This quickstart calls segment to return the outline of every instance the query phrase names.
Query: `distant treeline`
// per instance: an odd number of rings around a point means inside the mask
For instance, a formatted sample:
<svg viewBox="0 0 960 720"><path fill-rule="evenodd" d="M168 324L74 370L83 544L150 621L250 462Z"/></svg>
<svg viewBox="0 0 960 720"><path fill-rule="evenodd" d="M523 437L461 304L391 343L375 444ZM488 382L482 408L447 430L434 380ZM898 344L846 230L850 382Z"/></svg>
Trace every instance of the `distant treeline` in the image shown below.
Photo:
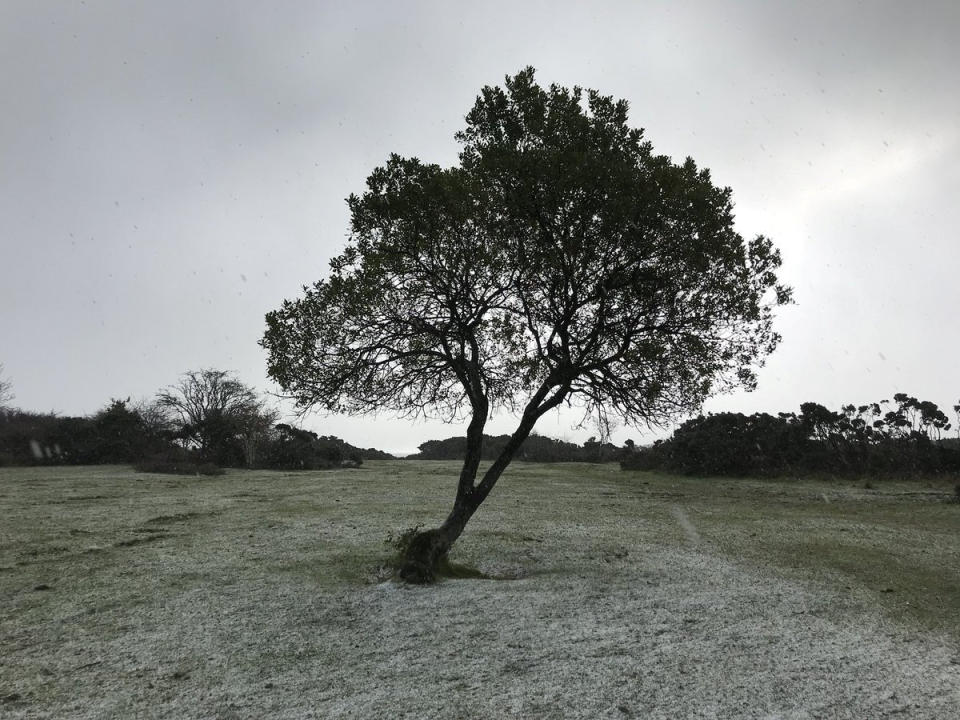
<svg viewBox="0 0 960 720"><path fill-rule="evenodd" d="M133 464L138 470L162 472L214 472L223 467L282 469L318 469L358 466L365 460L393 457L373 448L358 448L335 436L324 436L282 423L258 393L223 371L205 370L186 373L178 384L160 392L154 400L131 404L130 400L114 400L91 417L66 417L51 413L39 413L0 406L0 466L57 464L80 465L107 464Z"/></svg>
<svg viewBox="0 0 960 720"><path fill-rule="evenodd" d="M278 424L260 434L255 440L257 447L251 459L250 439L240 433L222 432L219 438L202 450L184 441L182 428L159 428L145 421L137 410L128 407L126 401L113 401L110 406L91 416L72 417L15 410L0 410L0 466L35 465L155 464L210 465L221 467L251 467L273 469L322 469L347 465L356 466L369 459L390 459L392 455L372 448L358 448L335 436L323 436L284 424Z"/></svg>
<svg viewBox="0 0 960 720"><path fill-rule="evenodd" d="M619 448L609 443L603 443L594 438L590 438L582 445L539 435L531 435L523 443L515 456L516 460L532 462L607 462L623 459L633 446L632 441L628 441L628 448ZM466 437L452 437L442 440L431 440L419 445L419 453L409 456L408 459L443 460L463 460L466 450ZM484 434L481 459L492 460L498 456L508 441L509 435L490 436Z"/></svg>
<svg viewBox="0 0 960 720"><path fill-rule="evenodd" d="M900 393L893 396L893 400L858 406L846 405L837 413L815 402L802 403L799 413L757 414L720 413L697 417L682 424L669 439L657 442L651 447L639 448L620 462L624 469L661 470L680 474L732 476L773 476L823 473L860 476L936 474L960 472L960 441L942 437L952 427L948 417L935 404ZM953 409L960 414L960 404Z"/></svg>

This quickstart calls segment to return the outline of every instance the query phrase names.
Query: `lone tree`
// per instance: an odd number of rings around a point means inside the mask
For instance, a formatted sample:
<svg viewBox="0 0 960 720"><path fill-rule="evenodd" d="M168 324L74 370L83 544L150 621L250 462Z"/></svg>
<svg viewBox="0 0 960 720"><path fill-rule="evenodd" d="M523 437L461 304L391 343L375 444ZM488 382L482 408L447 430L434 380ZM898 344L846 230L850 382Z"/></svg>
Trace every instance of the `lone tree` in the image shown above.
<svg viewBox="0 0 960 720"><path fill-rule="evenodd" d="M679 165L654 152L641 131L627 126L627 104L589 89L538 86L529 67L498 87L484 87L456 138L462 145L459 165L447 168L393 155L369 176L365 193L348 197L352 235L344 252L330 262L330 274L269 315L262 345L268 352L268 373L301 406L354 415L391 409L400 415L469 419L466 450L452 510L440 526L414 536L399 575L410 582L428 582L540 417L562 404L575 404L603 419L616 415L629 424L661 425L700 406L707 396L737 387L754 388L754 370L780 341L772 326L772 308L790 301L790 290L777 281L780 253L762 236L747 242L734 230L730 188L720 188L689 158ZM478 479L484 426L495 411L513 412L519 422L501 453Z"/></svg>

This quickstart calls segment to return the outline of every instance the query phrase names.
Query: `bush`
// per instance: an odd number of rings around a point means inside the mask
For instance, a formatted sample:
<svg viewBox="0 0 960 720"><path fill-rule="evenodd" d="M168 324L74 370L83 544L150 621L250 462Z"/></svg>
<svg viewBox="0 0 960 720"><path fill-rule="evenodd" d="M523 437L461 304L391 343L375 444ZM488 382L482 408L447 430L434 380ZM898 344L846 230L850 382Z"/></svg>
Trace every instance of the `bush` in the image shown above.
<svg viewBox="0 0 960 720"><path fill-rule="evenodd" d="M523 441L514 458L519 461L552 463L557 462L602 462L616 460L630 453L607 442L601 442L594 438L589 438L583 446L574 443L533 434ZM467 442L465 437L451 437L443 440L429 440L420 445L418 453L407 457L407 459L445 460L461 460L465 455ZM491 436L484 433L481 457L485 460L495 460L510 440L510 435Z"/></svg>
<svg viewBox="0 0 960 720"><path fill-rule="evenodd" d="M320 436L310 431L283 424L275 425L274 434L265 445L260 456L260 466L269 469L296 470L321 470L339 468L357 468L362 465L366 451L353 447L336 436ZM392 457L374 450L373 453L388 457Z"/></svg>
<svg viewBox="0 0 960 720"><path fill-rule="evenodd" d="M195 453L179 448L171 448L160 453L155 454L134 465L134 471L141 472L186 475L198 475L211 476L224 474L224 470L212 463L207 462L199 463Z"/></svg>
<svg viewBox="0 0 960 720"><path fill-rule="evenodd" d="M764 413L748 416L738 413L720 413L695 418L682 424L668 440L640 450L621 462L622 469L664 469L672 472L710 476L767 476L780 474L793 470L801 461L809 444L804 427Z"/></svg>
<svg viewBox="0 0 960 720"><path fill-rule="evenodd" d="M210 462L207 462L197 465L197 474L205 476L217 476L225 474L225 470Z"/></svg>
<svg viewBox="0 0 960 720"><path fill-rule="evenodd" d="M9 465L51 465L55 464L84 465L107 463L129 463L161 451L169 443L149 430L137 411L127 408L127 401L113 400L111 404L91 417L68 417L17 410L0 411L0 462Z"/></svg>
<svg viewBox="0 0 960 720"><path fill-rule="evenodd" d="M893 395L893 403L886 400L859 406L849 404L834 412L815 402L801 403L799 415L792 413L746 415L726 412L697 417L682 424L670 438L625 458L621 463L622 469L653 470L700 475L753 476L772 476L788 474L823 474L847 476L896 477L953 474L960 472L960 439L941 439L941 434L951 428L947 416L933 403L900 393Z"/></svg>

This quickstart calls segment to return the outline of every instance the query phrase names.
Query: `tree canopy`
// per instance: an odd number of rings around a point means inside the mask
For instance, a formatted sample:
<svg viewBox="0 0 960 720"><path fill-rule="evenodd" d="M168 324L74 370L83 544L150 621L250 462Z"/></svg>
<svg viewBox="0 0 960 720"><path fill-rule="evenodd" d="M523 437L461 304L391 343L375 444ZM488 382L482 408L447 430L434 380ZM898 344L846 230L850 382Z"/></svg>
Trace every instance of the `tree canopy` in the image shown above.
<svg viewBox="0 0 960 720"><path fill-rule="evenodd" d="M462 146L459 165L448 168L394 155L370 174L364 193L350 196L351 236L345 251L330 262L330 274L269 315L262 344L268 351L268 372L299 405L347 413L371 413L389 409L403 415L469 418L466 455L454 511L440 530L445 553L541 416L565 402L601 418L614 414L628 423L660 424L694 410L711 394L756 384L755 370L780 341L772 326L774 307L789 301L790 291L778 281L779 251L763 236L746 241L735 231L731 189L713 185L710 173L688 158L680 164L655 153L641 130L628 126L628 104L588 89L539 86L530 67L496 87L484 87L456 137ZM483 430L491 412L517 413L518 427L490 469L476 482Z"/></svg>

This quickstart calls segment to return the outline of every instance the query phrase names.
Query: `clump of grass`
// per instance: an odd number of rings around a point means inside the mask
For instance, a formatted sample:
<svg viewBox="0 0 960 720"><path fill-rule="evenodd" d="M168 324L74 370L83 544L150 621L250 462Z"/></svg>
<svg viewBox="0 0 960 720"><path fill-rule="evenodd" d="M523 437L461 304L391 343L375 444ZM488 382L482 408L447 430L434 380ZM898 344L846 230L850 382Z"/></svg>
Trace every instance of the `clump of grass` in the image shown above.
<svg viewBox="0 0 960 720"><path fill-rule="evenodd" d="M384 543L393 548L394 552L383 568L391 578L399 578L401 570L407 562L407 555L414 540L421 534L422 523L402 531L397 535L389 534ZM447 578L452 579L489 579L490 576L471 566L451 561L445 553L440 559L435 570L435 579Z"/></svg>
<svg viewBox="0 0 960 720"><path fill-rule="evenodd" d="M385 544L393 548L401 557L407 551L414 538L420 531L424 527L423 524L418 524L413 527L405 529L395 536L391 533L386 537Z"/></svg>

